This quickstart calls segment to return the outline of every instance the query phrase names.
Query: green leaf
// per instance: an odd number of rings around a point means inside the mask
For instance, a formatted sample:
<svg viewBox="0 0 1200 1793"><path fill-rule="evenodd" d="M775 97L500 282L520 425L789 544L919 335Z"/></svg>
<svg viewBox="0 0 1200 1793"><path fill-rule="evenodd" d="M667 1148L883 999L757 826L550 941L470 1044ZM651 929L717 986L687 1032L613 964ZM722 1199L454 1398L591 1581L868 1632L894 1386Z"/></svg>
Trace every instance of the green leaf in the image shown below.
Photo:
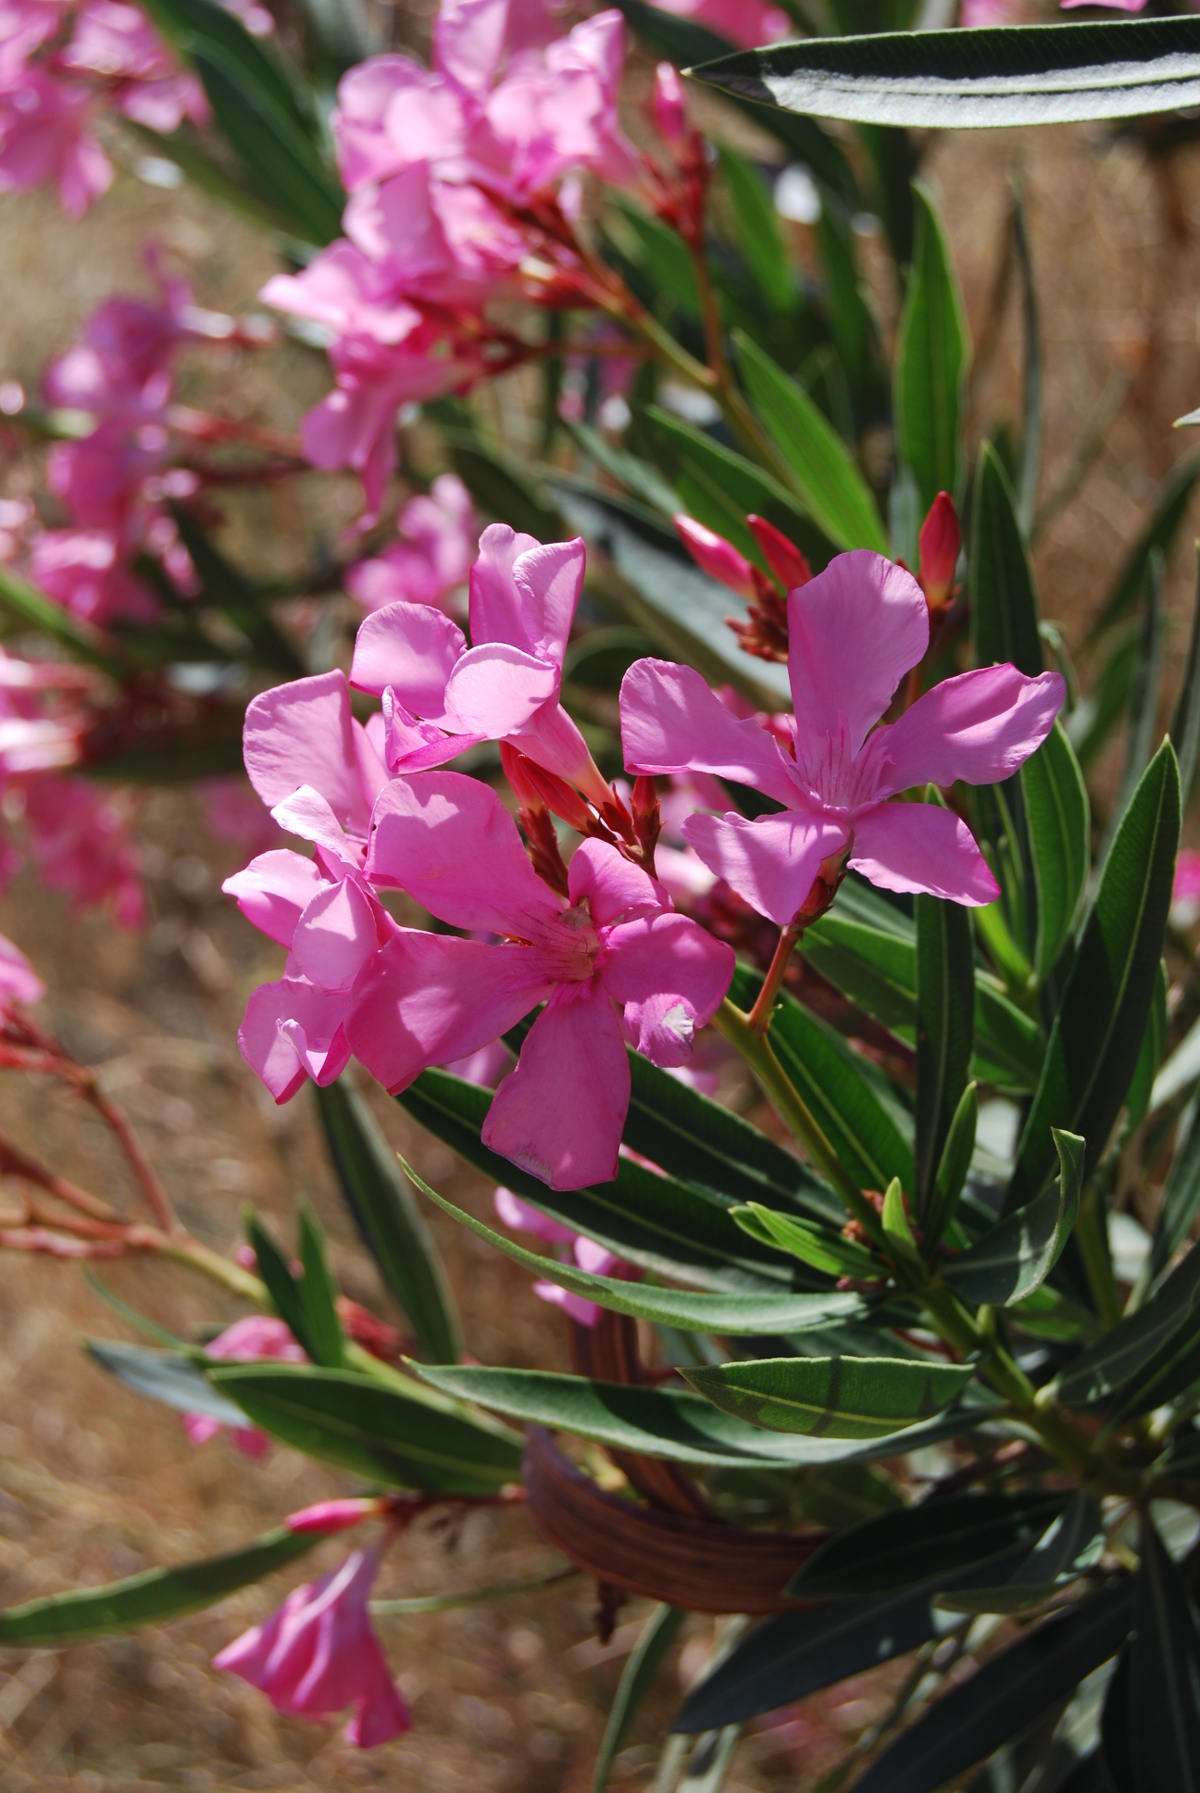
<svg viewBox="0 0 1200 1793"><path fill-rule="evenodd" d="M485 1495L520 1477L520 1442L504 1430L488 1429L445 1407L431 1405L425 1391L415 1386L411 1394L398 1384L355 1373L282 1364L221 1365L208 1371L215 1386L237 1403L255 1424L308 1455L337 1465L371 1482L410 1487L443 1494Z"/></svg>
<svg viewBox="0 0 1200 1793"><path fill-rule="evenodd" d="M1200 475L1200 457L1194 456L1182 460L1163 483L1156 495L1150 518L1131 550L1102 609L1087 638L1087 645L1092 645L1106 630L1133 610L1145 586L1151 557L1156 549L1168 557L1176 536L1188 512L1197 479ZM1200 21L1187 21L1195 28Z"/></svg>
<svg viewBox="0 0 1200 1793"><path fill-rule="evenodd" d="M1131 1625L1132 1596L1129 1581L1120 1581L1020 1637L1016 1642L987 1659L970 1678L941 1695L879 1756L856 1785L855 1793L932 1793L986 1757L1072 1693L1080 1681L1118 1653Z"/></svg>
<svg viewBox="0 0 1200 1793"><path fill-rule="evenodd" d="M401 1305L424 1354L434 1361L455 1361L462 1355L462 1337L453 1295L437 1248L395 1158L364 1100L346 1076L315 1092L327 1144L347 1206L389 1289Z"/></svg>
<svg viewBox="0 0 1200 1793"><path fill-rule="evenodd" d="M1200 747L1200 541L1196 544L1197 576L1188 649L1172 716L1169 731L1179 761L1182 805L1185 811L1191 794Z"/></svg>
<svg viewBox="0 0 1200 1793"><path fill-rule="evenodd" d="M228 1426L244 1426L244 1416L239 1408L215 1391L194 1358L181 1352L151 1349L115 1341L86 1340L88 1355L130 1389L182 1412L196 1412Z"/></svg>
<svg viewBox="0 0 1200 1793"><path fill-rule="evenodd" d="M717 145L717 153L721 170L730 192L737 245L762 296L774 311L785 314L795 309L798 295L797 277L786 250L771 192L758 169L744 156L725 145Z"/></svg>
<svg viewBox="0 0 1200 1793"><path fill-rule="evenodd" d="M817 1121L841 1163L860 1188L883 1191L895 1175L907 1189L913 1187L913 1153L897 1122L896 1108L885 1103L881 1084L873 1082L865 1061L852 1051L834 1029L784 994L772 1017L767 1036L784 1070ZM735 1003L749 1011L761 985L761 977L739 965L730 991Z"/></svg>
<svg viewBox="0 0 1200 1793"><path fill-rule="evenodd" d="M258 663L293 678L302 676L306 669L291 645L274 623L268 611L241 574L213 545L194 517L180 506L173 506L172 512L182 540L191 558L201 585L201 601L221 611L251 643Z"/></svg>
<svg viewBox="0 0 1200 1793"><path fill-rule="evenodd" d="M898 1179L893 1179L885 1193L881 1218L884 1236L894 1261L900 1260L915 1264L920 1263L920 1255L907 1214L904 1194Z"/></svg>
<svg viewBox="0 0 1200 1793"><path fill-rule="evenodd" d="M247 80L300 131L312 131L313 119L307 96L303 96L271 45L252 35L238 18L210 0L147 0L145 9L167 41L186 57L195 44L216 47L238 65Z"/></svg>
<svg viewBox="0 0 1200 1793"><path fill-rule="evenodd" d="M175 164L194 185L230 209L249 219L257 229L288 235L292 233L292 222L285 213L249 189L243 178L237 178L193 141L186 127L168 134L157 132L127 118L122 118L122 130L135 136L148 154L162 157Z"/></svg>
<svg viewBox="0 0 1200 1793"><path fill-rule="evenodd" d="M913 266L899 327L894 374L894 410L899 454L915 478L922 516L942 489L955 494L959 488L963 395L970 350L964 306L942 221L930 194L916 182L917 219Z"/></svg>
<svg viewBox="0 0 1200 1793"><path fill-rule="evenodd" d="M887 552L887 540L875 501L843 441L805 391L745 334L739 330L735 335L739 364L752 404L792 468L807 510L832 542L844 549L866 548L882 554Z"/></svg>
<svg viewBox="0 0 1200 1793"><path fill-rule="evenodd" d="M307 1336L311 1342L309 1354L316 1363L335 1369L344 1368L345 1342L336 1309L337 1290L328 1261L324 1236L308 1203L302 1200L298 1205L300 1252L303 1272L299 1289Z"/></svg>
<svg viewBox="0 0 1200 1793"><path fill-rule="evenodd" d="M880 1514L832 1535L796 1573L788 1590L806 1599L876 1596L893 1593L999 1556L1021 1541L1036 1539L1066 1504L1066 1495L1033 1491L951 1494Z"/></svg>
<svg viewBox="0 0 1200 1793"><path fill-rule="evenodd" d="M82 623L63 607L50 599L7 568L0 567L0 605L20 622L56 640L74 658L97 667L119 681L128 674L129 668L123 666L119 657L106 649L100 632Z"/></svg>
<svg viewBox="0 0 1200 1793"><path fill-rule="evenodd" d="M854 1597L770 1616L737 1645L732 1654L690 1692L670 1728L679 1731L696 1731L751 1718L793 1702L915 1650L949 1628L933 1607L932 1595L941 1588L965 1586L996 1569L991 1557L983 1569L976 1565L958 1574L940 1573L917 1591L909 1587L881 1599Z"/></svg>
<svg viewBox="0 0 1200 1793"><path fill-rule="evenodd" d="M1053 29L1008 26L977 29L969 34L956 30L813 39L736 54L693 71L701 79L741 100L775 105L795 113L873 124L952 129L1030 125L1137 116L1200 105L1200 27L1189 18L1126 23L1060 24Z"/></svg>
<svg viewBox="0 0 1200 1793"><path fill-rule="evenodd" d="M749 1241L730 1216L730 1205L710 1192L658 1174L622 1157L615 1181L583 1190L557 1192L482 1145L479 1133L494 1093L439 1070L426 1071L397 1098L410 1115L496 1183L503 1184L553 1218L599 1242L629 1262L701 1287L745 1289L752 1280L791 1283L791 1267L779 1254Z"/></svg>
<svg viewBox="0 0 1200 1793"><path fill-rule="evenodd" d="M0 1612L0 1646L23 1648L55 1648L174 1619L206 1607L288 1565L322 1541L317 1533L295 1533L282 1528L269 1532L242 1550L169 1568L152 1569L102 1587L93 1587L40 1599Z"/></svg>
<svg viewBox="0 0 1200 1793"><path fill-rule="evenodd" d="M1122 821L1085 926L1048 1043L1042 1076L1022 1136L1006 1206L1011 1210L1022 1206L1042 1190L1054 1167L1053 1127L1068 1129L1086 1138L1085 1179L1103 1152L1134 1073L1156 983L1170 898L1180 827L1178 770L1170 743L1165 741L1142 779Z"/></svg>
<svg viewBox="0 0 1200 1793"><path fill-rule="evenodd" d="M736 1335L785 1334L861 1315L863 1304L856 1296L843 1294L779 1294L765 1291L743 1294L709 1294L663 1288L583 1271L571 1264L531 1252L448 1201L429 1186L406 1164L406 1173L422 1193L476 1235L536 1275L612 1311L686 1331Z"/></svg>
<svg viewBox="0 0 1200 1793"><path fill-rule="evenodd" d="M1164 562L1160 550L1154 549L1149 559L1137 647L1127 698L1127 743L1122 777L1098 856L1100 867L1104 865L1111 841L1153 752L1158 733L1158 716L1165 630Z"/></svg>
<svg viewBox="0 0 1200 1793"><path fill-rule="evenodd" d="M299 1282L293 1275L288 1260L271 1233L250 1209L245 1218L247 1240L256 1257L258 1273L264 1282L276 1313L285 1323L310 1358L317 1362L314 1341L309 1337L307 1316Z"/></svg>
<svg viewBox="0 0 1200 1793"><path fill-rule="evenodd" d="M974 1400L929 1423L857 1441L836 1438L788 1436L747 1424L696 1395L663 1389L604 1382L550 1372L459 1366L445 1367L414 1366L415 1373L431 1387L512 1418L569 1432L616 1449L707 1467L750 1466L767 1462L809 1466L871 1461L921 1447L926 1443L962 1432L993 1415L997 1404L984 1393L971 1390Z"/></svg>
<svg viewBox="0 0 1200 1793"><path fill-rule="evenodd" d="M1068 1365L1057 1381L1059 1396L1067 1405L1081 1406L1113 1397L1114 1410L1122 1414L1144 1411L1168 1399L1177 1387L1185 1387L1200 1328L1200 1252L1194 1246L1152 1297Z"/></svg>
<svg viewBox="0 0 1200 1793"><path fill-rule="evenodd" d="M978 1118L977 1085L973 1082L967 1085L956 1107L937 1169L923 1225L923 1251L929 1257L943 1237L953 1217L964 1186L974 1152Z"/></svg>
<svg viewBox="0 0 1200 1793"><path fill-rule="evenodd" d="M945 1280L965 1299L976 1304L1006 1305L1023 1300L1043 1283L1060 1257L1075 1223L1081 1195L1085 1142L1077 1136L1054 1129L1054 1141L1059 1155L1060 1175L1057 1183L1011 1214L944 1269Z"/></svg>
<svg viewBox="0 0 1200 1793"><path fill-rule="evenodd" d="M1168 975L1165 961L1160 960L1159 973L1138 1059L1127 1097L1126 1112L1121 1134L1122 1141L1131 1138L1148 1111L1168 1032Z"/></svg>
<svg viewBox="0 0 1200 1793"><path fill-rule="evenodd" d="M683 551L675 535L647 516L640 519L614 501L613 493L582 489L557 476L548 481L560 504L566 529L585 535L590 549L589 581L608 609L647 632L668 655L691 664L716 683L729 682L753 700L772 708L790 702L785 667L751 659L742 652L726 620L737 610L737 601L729 591L695 567Z"/></svg>
<svg viewBox="0 0 1200 1793"><path fill-rule="evenodd" d="M1007 1579L994 1586L939 1593L934 1602L940 1611L965 1614L996 1613L1019 1613L1041 1604L1098 1563L1104 1549L1104 1522L1099 1504L1091 1494L1080 1492L1056 1518L1031 1551Z"/></svg>
<svg viewBox="0 0 1200 1793"><path fill-rule="evenodd" d="M682 507L679 496L653 465L634 454L618 447L605 436L581 420L563 420L564 426L580 447L597 465L638 501L667 518L673 517ZM583 637L567 655L586 646L588 637Z"/></svg>
<svg viewBox="0 0 1200 1793"><path fill-rule="evenodd" d="M1045 743L1022 765L1019 775L1034 870L1038 918L1033 968L1040 982L1051 972L1073 931L1090 869L1090 819L1088 798L1080 767L1062 726L1057 720Z"/></svg>
<svg viewBox="0 0 1200 1793"><path fill-rule="evenodd" d="M1130 1738L1135 1786L1146 1789L1172 1789L1172 1793L1196 1793L1200 1786L1200 1626L1187 1586L1148 1518L1143 1518L1141 1533L1141 1566L1134 1585L1134 1632L1129 1661Z"/></svg>
<svg viewBox="0 0 1200 1793"><path fill-rule="evenodd" d="M976 665L981 666L1010 662L1031 678L1045 668L1032 570L1009 479L992 445L986 441L980 449L972 510L969 582L972 636Z"/></svg>
<svg viewBox="0 0 1200 1793"><path fill-rule="evenodd" d="M882 1436L931 1417L951 1403L974 1374L972 1366L888 1358L779 1358L680 1369L691 1386L727 1414L773 1430L836 1438L868 1438Z"/></svg>
<svg viewBox="0 0 1200 1793"><path fill-rule="evenodd" d="M641 1705L654 1682L668 1653L676 1639L685 1614L682 1609L660 1604L650 1615L626 1664L611 1707L593 1773L590 1793L605 1793L615 1759L623 1745Z"/></svg>
<svg viewBox="0 0 1200 1793"><path fill-rule="evenodd" d="M823 195L817 231L821 262L825 274L829 327L851 389L858 415L868 415L886 391L887 384L878 326L859 268L850 216L830 195Z"/></svg>
<svg viewBox="0 0 1200 1793"><path fill-rule="evenodd" d="M974 1029L975 988L971 926L968 911L960 905L924 894L916 896L916 1054L917 1058L915 1203L918 1222L923 1226L932 1199L934 1180L956 1111L968 1081Z"/></svg>
<svg viewBox="0 0 1200 1793"><path fill-rule="evenodd" d="M750 1236L770 1243L827 1275L856 1277L862 1279L878 1278L884 1268L865 1247L826 1227L820 1227L803 1218L770 1210L756 1202L732 1210L733 1218Z"/></svg>
<svg viewBox="0 0 1200 1793"><path fill-rule="evenodd" d="M1162 1192L1162 1202L1153 1237L1148 1267L1151 1276L1159 1275L1190 1233L1200 1202L1200 1108L1194 1101L1181 1120L1175 1155Z"/></svg>
<svg viewBox="0 0 1200 1793"><path fill-rule="evenodd" d="M617 227L613 234L619 239L618 247L629 252L631 258L654 290L652 309L668 316L677 309L696 322L703 317L702 304L691 255L681 235L625 197L617 197L614 208L626 228Z"/></svg>

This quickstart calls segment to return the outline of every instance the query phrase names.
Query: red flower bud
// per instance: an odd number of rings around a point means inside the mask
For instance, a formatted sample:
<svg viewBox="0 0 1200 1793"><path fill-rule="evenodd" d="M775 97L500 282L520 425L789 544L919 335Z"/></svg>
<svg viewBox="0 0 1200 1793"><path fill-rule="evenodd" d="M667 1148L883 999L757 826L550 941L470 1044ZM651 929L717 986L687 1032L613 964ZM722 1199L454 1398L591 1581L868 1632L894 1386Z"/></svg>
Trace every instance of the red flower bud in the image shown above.
<svg viewBox="0 0 1200 1793"><path fill-rule="evenodd" d="M920 531L919 540L920 581L931 611L938 611L945 606L952 588L962 541L961 529L952 498L943 490L937 496Z"/></svg>
<svg viewBox="0 0 1200 1793"><path fill-rule="evenodd" d="M770 569L786 590L792 590L809 582L813 576L805 556L782 532L763 517L751 513L747 518L747 522Z"/></svg>
<svg viewBox="0 0 1200 1793"><path fill-rule="evenodd" d="M751 565L733 545L710 529L683 514L678 514L672 519L680 538L700 569L749 601L756 595Z"/></svg>
<svg viewBox="0 0 1200 1793"><path fill-rule="evenodd" d="M686 115L683 84L675 67L668 62L660 62L656 67L653 101L653 111L656 127L665 144L677 158L685 154L689 147L691 136Z"/></svg>

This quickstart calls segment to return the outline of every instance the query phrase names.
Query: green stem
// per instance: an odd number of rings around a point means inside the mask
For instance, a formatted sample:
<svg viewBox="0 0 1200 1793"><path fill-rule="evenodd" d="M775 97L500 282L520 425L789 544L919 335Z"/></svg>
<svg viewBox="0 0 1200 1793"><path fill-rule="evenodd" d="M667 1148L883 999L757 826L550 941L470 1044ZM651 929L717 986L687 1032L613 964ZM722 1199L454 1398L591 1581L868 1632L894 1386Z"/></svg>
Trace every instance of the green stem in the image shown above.
<svg viewBox="0 0 1200 1793"><path fill-rule="evenodd" d="M779 1116L840 1195L874 1241L882 1246L884 1240L880 1216L840 1164L829 1140L780 1065L765 1034L758 1033L751 1026L749 1017L726 997L714 1018L714 1025L745 1060L754 1077Z"/></svg>

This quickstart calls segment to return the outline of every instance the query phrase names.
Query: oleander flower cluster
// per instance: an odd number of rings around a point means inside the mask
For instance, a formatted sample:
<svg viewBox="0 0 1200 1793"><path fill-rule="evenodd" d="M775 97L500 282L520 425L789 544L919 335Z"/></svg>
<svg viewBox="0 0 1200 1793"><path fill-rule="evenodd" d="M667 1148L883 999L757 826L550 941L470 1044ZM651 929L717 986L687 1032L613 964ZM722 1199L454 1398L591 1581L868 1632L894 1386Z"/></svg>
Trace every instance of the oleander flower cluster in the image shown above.
<svg viewBox="0 0 1200 1793"><path fill-rule="evenodd" d="M1048 735L1066 693L1057 672L1029 678L1010 666L983 667L941 682L886 721L901 686L930 644L930 601L910 573L872 552L847 552L787 593L788 668L795 714L768 718L735 714L692 668L647 658L630 668L621 690L621 737L632 789L607 782L562 700L562 665L584 582L583 541L542 544L503 525L489 526L470 572L469 637L436 605L397 601L370 614L360 626L349 680L337 670L264 692L248 709L243 750L251 781L281 827L311 844L311 858L289 848L260 855L225 885L251 920L289 952L282 978L253 993L239 1039L245 1057L281 1103L309 1080L330 1083L354 1057L392 1093L403 1090L426 1069L467 1059L533 1016L514 1069L499 1081L482 1134L485 1144L556 1189L612 1179L631 1090L627 1046L664 1068L684 1067L727 992L735 966L732 948L676 906L655 868L659 779L689 775L710 801L677 823L687 852L762 917L786 930L834 892L847 865L888 891L927 892L973 906L994 900L998 886L964 819L950 806L904 798L928 785L986 784L1009 777ZM447 766L488 742L497 743L522 827L491 783ZM749 820L725 793L749 785L770 800L771 812ZM387 896L397 892L434 920L435 932L396 919ZM380 702L364 723L353 715L351 689Z"/></svg>

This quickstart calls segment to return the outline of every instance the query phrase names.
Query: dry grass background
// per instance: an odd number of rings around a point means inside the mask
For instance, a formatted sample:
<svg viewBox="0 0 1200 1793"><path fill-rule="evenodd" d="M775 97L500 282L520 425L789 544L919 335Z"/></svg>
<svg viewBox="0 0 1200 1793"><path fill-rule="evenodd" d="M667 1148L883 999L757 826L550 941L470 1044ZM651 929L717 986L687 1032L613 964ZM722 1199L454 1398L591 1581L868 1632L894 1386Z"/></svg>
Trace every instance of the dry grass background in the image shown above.
<svg viewBox="0 0 1200 1793"><path fill-rule="evenodd" d="M175 1626L53 1653L0 1653L0 1788L5 1793L138 1793L143 1789L401 1789L427 1793L585 1793L606 1706L643 1609L633 1603L608 1650L591 1640L589 1587L430 1617L385 1621L385 1640L415 1714L414 1732L378 1752L359 1754L322 1729L279 1719L257 1693L207 1667L212 1652L279 1601L278 1579ZM0 928L23 945L49 983L47 1022L127 1106L189 1226L206 1242L229 1248L247 1199L285 1232L295 1196L309 1195L327 1225L346 1292L386 1313L388 1304L338 1205L307 1098L277 1111L240 1060L234 1038L244 998L282 959L218 893L231 851L206 838L194 796L152 793L144 811L153 922L141 935L116 935L102 917L76 918L24 876L0 905ZM1200 157L1189 151L1175 163L1185 240L1172 238L1159 188L1139 146L1082 130L949 138L931 158L977 334L987 309L1012 167L1022 166L1041 290L1048 369L1046 483L1052 485L1115 366L1133 373L1131 392L1083 489L1038 549L1043 608L1078 642L1165 471L1190 445L1169 430L1172 418L1200 401L1197 264L1200 239ZM80 1353L80 1337L122 1332L70 1265L12 1256L0 1261L0 1604L230 1547L344 1483L283 1447L256 1466L219 1441L193 1451L174 1416L107 1381ZM260 244L196 195L151 189L127 174L81 225L65 226L43 196L0 203L0 371L29 383L104 295L145 285L138 246L155 236L206 304L245 309L271 265ZM565 1359L556 1316L531 1297L525 1276L440 1216L432 1217L465 1312L469 1348L481 1360L554 1367ZM470 1517L454 1550L419 1527L390 1556L378 1590L388 1596L458 1590L535 1575L555 1564L520 1512ZM58 1090L10 1073L0 1080L0 1130L113 1200L134 1198L99 1126ZM866 1683L844 1686L816 1712L746 1740L729 1785L738 1791L812 1787L838 1734L851 1735L875 1715L877 1695ZM235 1317L236 1305L177 1270L124 1263L102 1267L106 1282L171 1327ZM220 401L290 425L321 388L319 369L302 351L284 351L234 386L232 368L211 374ZM382 1098L374 1106L388 1134L433 1183L482 1212L491 1192ZM620 1765L629 1786L645 1786L655 1729L713 1641L713 1622L693 1620L679 1658ZM978 426L1014 407L1017 333L1010 314L991 370L974 399ZM316 486L271 496L264 524L289 545L311 529ZM1187 554L1177 555L1169 592L1177 658L1191 601ZM344 1547L331 1543L310 1559L319 1573Z"/></svg>

